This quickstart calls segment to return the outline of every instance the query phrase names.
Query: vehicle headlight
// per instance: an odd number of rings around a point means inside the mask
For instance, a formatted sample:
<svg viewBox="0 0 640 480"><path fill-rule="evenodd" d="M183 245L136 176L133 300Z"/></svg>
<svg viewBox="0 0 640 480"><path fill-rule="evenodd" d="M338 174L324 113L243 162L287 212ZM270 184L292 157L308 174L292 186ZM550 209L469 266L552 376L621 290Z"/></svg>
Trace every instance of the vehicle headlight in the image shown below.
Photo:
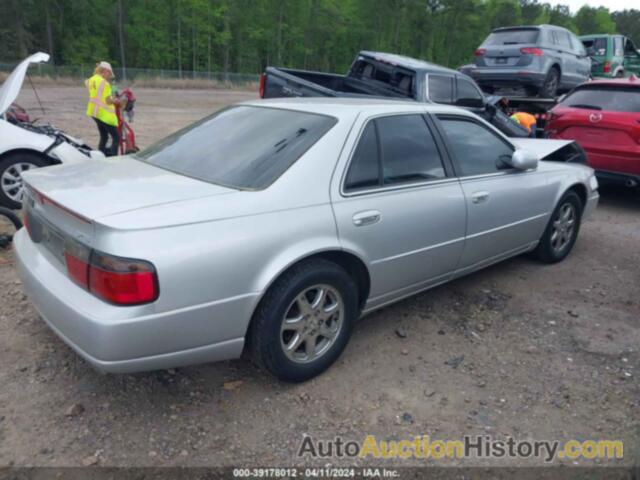
<svg viewBox="0 0 640 480"><path fill-rule="evenodd" d="M598 182L596 177L593 173L589 179L589 184L591 191L596 191L598 188Z"/></svg>

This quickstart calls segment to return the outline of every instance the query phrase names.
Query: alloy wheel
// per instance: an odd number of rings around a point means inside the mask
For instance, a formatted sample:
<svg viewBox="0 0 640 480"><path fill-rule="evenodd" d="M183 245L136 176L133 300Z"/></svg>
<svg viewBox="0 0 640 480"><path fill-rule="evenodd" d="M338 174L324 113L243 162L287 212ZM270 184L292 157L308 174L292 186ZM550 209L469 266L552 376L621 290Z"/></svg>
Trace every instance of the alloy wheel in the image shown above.
<svg viewBox="0 0 640 480"><path fill-rule="evenodd" d="M316 285L305 289L295 297L287 309L281 324L280 339L281 347L287 358L296 363L308 363L316 360L327 352L335 342L339 335L344 322L345 309L343 300L339 292L331 286L325 285Z"/></svg>
<svg viewBox="0 0 640 480"><path fill-rule="evenodd" d="M2 174L0 178L0 185L5 195L11 200L21 204L24 192L24 186L22 177L22 173L31 169L37 168L37 166L31 163L25 162L19 162L9 166Z"/></svg>
<svg viewBox="0 0 640 480"><path fill-rule="evenodd" d="M574 234L576 222L576 211L574 206L570 203L565 203L560 208L556 216L553 221L552 233L550 238L551 246L555 252L560 253L570 244Z"/></svg>

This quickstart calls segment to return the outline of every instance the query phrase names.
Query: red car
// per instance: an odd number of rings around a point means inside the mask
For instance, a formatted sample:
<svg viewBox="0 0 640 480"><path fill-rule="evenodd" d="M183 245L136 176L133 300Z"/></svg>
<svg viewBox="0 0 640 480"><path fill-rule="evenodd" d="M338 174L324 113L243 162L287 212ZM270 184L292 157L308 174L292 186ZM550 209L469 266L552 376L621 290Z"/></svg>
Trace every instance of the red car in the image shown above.
<svg viewBox="0 0 640 480"><path fill-rule="evenodd" d="M546 127L547 136L550 138L575 140L588 154L588 165L596 170L596 174L602 183L611 182L633 187L640 185L640 79L632 75L629 79L600 80L582 84L567 95L551 111Z"/></svg>

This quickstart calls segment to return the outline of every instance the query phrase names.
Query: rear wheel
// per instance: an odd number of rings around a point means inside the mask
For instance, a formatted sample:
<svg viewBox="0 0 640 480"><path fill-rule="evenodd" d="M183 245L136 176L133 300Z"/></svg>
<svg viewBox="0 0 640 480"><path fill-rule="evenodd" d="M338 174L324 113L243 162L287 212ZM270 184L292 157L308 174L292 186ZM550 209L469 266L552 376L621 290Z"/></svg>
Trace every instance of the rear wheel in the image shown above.
<svg viewBox="0 0 640 480"><path fill-rule="evenodd" d="M546 78L544 83L539 93L541 97L546 98L555 98L557 94L560 81L560 72L556 67L552 67L549 71Z"/></svg>
<svg viewBox="0 0 640 480"><path fill-rule="evenodd" d="M350 337L354 322L358 314L358 292L356 284L343 268L336 264L322 259L312 259L295 266L275 282L261 302L254 316L249 334L249 345L254 361L280 379L291 382L303 382L323 372L340 356Z"/></svg>
<svg viewBox="0 0 640 480"><path fill-rule="evenodd" d="M574 245L579 231L583 206L579 196L573 191L568 191L561 199L558 203L553 213L542 237L534 253L537 258L546 263L555 263L561 261L568 256Z"/></svg>
<svg viewBox="0 0 640 480"><path fill-rule="evenodd" d="M22 201L24 189L23 185L22 174L26 171L49 165L46 161L35 153L27 152L19 152L6 155L0 162L0 205L13 209L20 209L22 205Z"/></svg>

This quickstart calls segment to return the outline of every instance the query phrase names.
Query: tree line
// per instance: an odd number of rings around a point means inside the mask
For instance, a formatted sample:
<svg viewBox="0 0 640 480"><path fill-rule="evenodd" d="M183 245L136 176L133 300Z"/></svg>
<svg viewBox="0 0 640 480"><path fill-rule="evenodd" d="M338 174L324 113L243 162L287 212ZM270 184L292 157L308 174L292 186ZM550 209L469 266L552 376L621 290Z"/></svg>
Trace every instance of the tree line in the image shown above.
<svg viewBox="0 0 640 480"><path fill-rule="evenodd" d="M573 15L565 5L552 6L538 0L1 0L0 5L0 62L15 62L36 51L50 52L54 65L91 65L100 60L110 61L114 67L127 67L224 72L259 73L267 65L341 72L346 70L357 51L365 49L399 53L453 67L470 62L476 48L494 27L546 23L563 26L578 34L619 32L632 38L640 49L640 9L629 9L619 12L585 6Z"/></svg>

